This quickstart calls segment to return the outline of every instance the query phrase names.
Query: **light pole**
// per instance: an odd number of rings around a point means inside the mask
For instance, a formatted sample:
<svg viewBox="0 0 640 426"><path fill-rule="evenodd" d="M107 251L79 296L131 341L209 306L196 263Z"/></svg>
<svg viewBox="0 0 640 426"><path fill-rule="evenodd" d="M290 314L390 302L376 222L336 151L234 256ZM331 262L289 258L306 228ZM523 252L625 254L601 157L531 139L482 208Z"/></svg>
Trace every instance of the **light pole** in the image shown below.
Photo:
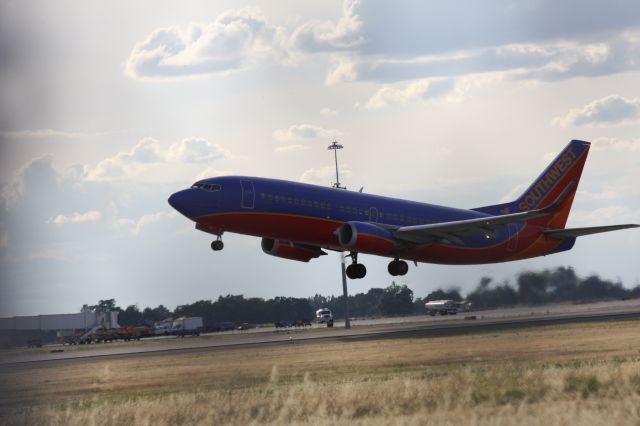
<svg viewBox="0 0 640 426"><path fill-rule="evenodd" d="M344 305L345 317L345 329L350 329L350 319L349 315L348 296L347 281L346 277L345 264L345 255L342 253L340 253L341 263L342 280L343 288Z"/></svg>
<svg viewBox="0 0 640 426"><path fill-rule="evenodd" d="M343 290L344 306L345 318L345 329L350 329L350 323L348 301L348 292L346 274L345 259L345 255L342 253L340 253L341 265L342 282ZM327 148L334 151L334 155L336 174L336 181L333 185L334 188L342 189L346 189L346 187L342 187L339 180L339 171L337 157L337 150L345 148L335 140Z"/></svg>
<svg viewBox="0 0 640 426"><path fill-rule="evenodd" d="M336 181L333 185L333 187L341 189L346 189L346 187L342 187L340 184L339 177L337 157L337 150L345 148L340 144L338 142L334 140L331 145L328 146L328 149L334 151L335 166L336 172Z"/></svg>

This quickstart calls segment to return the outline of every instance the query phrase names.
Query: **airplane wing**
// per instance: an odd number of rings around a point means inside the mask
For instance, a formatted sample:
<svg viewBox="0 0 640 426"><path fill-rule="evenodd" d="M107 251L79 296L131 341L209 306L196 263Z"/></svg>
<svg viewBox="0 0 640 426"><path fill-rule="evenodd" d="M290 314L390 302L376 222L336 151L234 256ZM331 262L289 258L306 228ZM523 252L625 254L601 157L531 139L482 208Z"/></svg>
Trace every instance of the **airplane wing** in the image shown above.
<svg viewBox="0 0 640 426"><path fill-rule="evenodd" d="M442 242L460 244L464 244L460 236L476 234L487 235L491 235L494 228L500 227L507 224L524 221L551 214L564 200L575 185L568 185L562 193L550 204L545 208L515 213L455 221L421 225L398 227L390 231L399 239L416 244L430 244Z"/></svg>
<svg viewBox="0 0 640 426"><path fill-rule="evenodd" d="M574 228L547 230L543 232L547 236L559 239L570 237L575 237L624 229L640 227L640 225L636 224L623 224L619 225L602 226L592 227Z"/></svg>

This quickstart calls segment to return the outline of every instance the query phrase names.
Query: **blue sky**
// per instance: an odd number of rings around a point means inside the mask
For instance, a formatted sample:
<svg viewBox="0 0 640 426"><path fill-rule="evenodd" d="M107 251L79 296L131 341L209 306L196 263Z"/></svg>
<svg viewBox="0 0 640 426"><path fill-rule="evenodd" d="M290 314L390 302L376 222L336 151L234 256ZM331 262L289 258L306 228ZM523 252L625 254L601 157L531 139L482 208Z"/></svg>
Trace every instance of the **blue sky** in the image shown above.
<svg viewBox="0 0 640 426"><path fill-rule="evenodd" d="M336 137L346 148L340 152L345 184L352 189L458 207L475 207L513 199L572 138L594 142L569 221L570 227L640 222L640 3L624 1L494 1L428 2L334 1L180 2L84 2L0 1L0 185L0 315L74 312L83 304L114 297L120 305L174 306L229 293L263 297L341 293L338 254L301 264L267 256L261 252L259 239L225 234L225 251L213 254L208 246L211 239L167 206L168 195L200 178L231 173L272 177L330 185L333 171L328 143ZM504 264L459 267L422 264L400 280L420 297L439 287L473 288L483 274L506 280L523 270L570 265L582 276L593 273L632 286L640 283L640 232L628 231L581 238L572 251L548 257ZM390 285L385 259L364 256L368 277L349 283L352 292Z"/></svg>

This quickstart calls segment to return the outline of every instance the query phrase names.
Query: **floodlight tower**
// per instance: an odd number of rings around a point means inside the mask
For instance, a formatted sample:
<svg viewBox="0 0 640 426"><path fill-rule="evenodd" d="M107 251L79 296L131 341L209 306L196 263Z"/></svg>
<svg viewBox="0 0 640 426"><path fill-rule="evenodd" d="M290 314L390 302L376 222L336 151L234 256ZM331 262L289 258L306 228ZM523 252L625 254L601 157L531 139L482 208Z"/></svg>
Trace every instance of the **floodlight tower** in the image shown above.
<svg viewBox="0 0 640 426"><path fill-rule="evenodd" d="M346 187L342 187L340 184L339 177L339 172L337 158L337 150L345 148L335 140L328 147L329 150L333 150L334 152L335 165L336 173L336 181L333 185L333 187L341 189L346 189Z"/></svg>
<svg viewBox="0 0 640 426"><path fill-rule="evenodd" d="M343 291L345 314L345 328L350 330L350 323L348 301L348 292L345 268L345 255L342 253L340 253L341 264L341 268ZM339 179L339 172L337 158L337 150L345 148L335 140L327 148L334 151L334 156L336 172L336 181L333 185L334 188L342 189L346 189L346 187L341 186Z"/></svg>

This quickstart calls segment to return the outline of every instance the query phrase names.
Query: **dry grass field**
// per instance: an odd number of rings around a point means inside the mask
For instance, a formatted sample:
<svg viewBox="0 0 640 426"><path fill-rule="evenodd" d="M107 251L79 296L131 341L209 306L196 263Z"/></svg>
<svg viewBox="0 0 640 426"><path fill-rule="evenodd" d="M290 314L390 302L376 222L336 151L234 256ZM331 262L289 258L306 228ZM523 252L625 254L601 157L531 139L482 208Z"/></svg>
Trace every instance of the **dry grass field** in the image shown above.
<svg viewBox="0 0 640 426"><path fill-rule="evenodd" d="M552 326L444 337L369 340L350 342L311 343L259 348L248 348L166 356L162 355L118 360L98 361L0 372L0 423L10 425L50 424L54 425L189 424L409 424L575 424L640 425L640 324L637 320Z"/></svg>

